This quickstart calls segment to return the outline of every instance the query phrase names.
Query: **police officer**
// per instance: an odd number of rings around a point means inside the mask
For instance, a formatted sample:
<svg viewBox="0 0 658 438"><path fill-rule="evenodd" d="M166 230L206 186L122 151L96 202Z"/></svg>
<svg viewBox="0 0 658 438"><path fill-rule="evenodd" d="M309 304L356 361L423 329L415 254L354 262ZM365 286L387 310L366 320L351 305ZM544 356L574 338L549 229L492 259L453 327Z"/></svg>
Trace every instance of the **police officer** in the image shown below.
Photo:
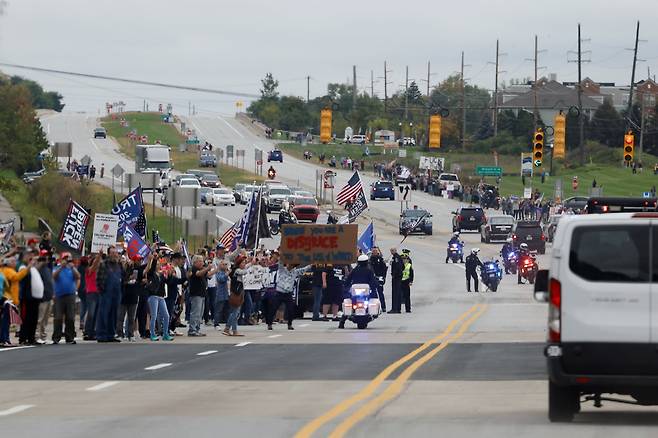
<svg viewBox="0 0 658 438"><path fill-rule="evenodd" d="M479 287L479 283L476 269L478 266L482 267L483 265L478 256L479 248L475 248L471 250L471 254L466 258L465 265L466 276L467 292L471 292L470 281L471 277L474 280L475 292L479 292L478 287Z"/></svg>
<svg viewBox="0 0 658 438"><path fill-rule="evenodd" d="M344 282L345 288L347 291L354 284L368 284L370 287L370 298L375 298L377 295L377 290L379 283L373 271L369 265L369 259L367 255L363 254L357 258L357 266L349 273ZM347 318L347 314L343 314L340 320L338 328L340 329L344 329Z"/></svg>
<svg viewBox="0 0 658 438"><path fill-rule="evenodd" d="M392 248L390 250L392 257L390 262L391 266L391 278L392 300L392 304L391 309L388 313L390 314L401 313L401 282L403 273L404 265L403 261L396 248Z"/></svg>
<svg viewBox="0 0 658 438"><path fill-rule="evenodd" d="M410 289L413 283L414 278L414 274L412 262L410 258L410 251L407 249L402 250L403 270L401 281L401 287L402 297L404 301L406 313L411 313Z"/></svg>
<svg viewBox="0 0 658 438"><path fill-rule="evenodd" d="M377 291L380 302L382 308L382 312L386 312L386 304L384 292L384 286L388 269L388 267L385 262L378 247L373 247L369 262L370 266L378 280L378 284Z"/></svg>
<svg viewBox="0 0 658 438"><path fill-rule="evenodd" d="M510 253L514 251L513 244L512 245L513 239L510 237L506 239L506 242L501 249L500 254L503 260L503 262L505 269L505 274L510 274L508 266L507 258Z"/></svg>
<svg viewBox="0 0 658 438"><path fill-rule="evenodd" d="M521 243L519 246L519 253L517 261L517 282L518 284L522 284L521 273L521 266L523 262L526 258L530 256L529 246L525 243Z"/></svg>
<svg viewBox="0 0 658 438"><path fill-rule="evenodd" d="M446 250L446 256L445 263L448 263L450 252L450 246L454 244L460 245L463 249L463 242L459 239L460 233L458 232L454 232L452 237L451 238L448 243L448 247ZM461 254L460 252L460 262L464 264L463 254L463 250Z"/></svg>

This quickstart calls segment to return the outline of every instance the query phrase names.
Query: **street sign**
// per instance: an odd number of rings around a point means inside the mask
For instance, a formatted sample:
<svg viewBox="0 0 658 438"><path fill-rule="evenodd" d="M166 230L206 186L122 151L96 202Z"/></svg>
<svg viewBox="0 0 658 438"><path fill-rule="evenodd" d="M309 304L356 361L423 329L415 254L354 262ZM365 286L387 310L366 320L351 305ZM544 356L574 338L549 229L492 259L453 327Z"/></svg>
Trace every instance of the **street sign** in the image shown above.
<svg viewBox="0 0 658 438"><path fill-rule="evenodd" d="M399 158L406 158L407 154L407 153L406 149L399 149L399 150L398 154Z"/></svg>
<svg viewBox="0 0 658 438"><path fill-rule="evenodd" d="M236 157L243 157L244 159L245 154L245 150L243 149L239 149L235 151L236 153Z"/></svg>
<svg viewBox="0 0 658 438"><path fill-rule="evenodd" d="M111 170L112 175L118 178L119 177L121 177L125 172L125 170L118 164L116 164Z"/></svg>
<svg viewBox="0 0 658 438"><path fill-rule="evenodd" d="M540 167L542 163L542 161L538 159L534 161L534 166L536 167Z"/></svg>
<svg viewBox="0 0 658 438"><path fill-rule="evenodd" d="M87 166L89 166L91 162L91 158L87 155L84 155L81 159L80 161L82 165Z"/></svg>
<svg viewBox="0 0 658 438"><path fill-rule="evenodd" d="M524 188L523 197L525 199L530 199L532 196L532 188L530 187L526 187Z"/></svg>
<svg viewBox="0 0 658 438"><path fill-rule="evenodd" d="M72 157L72 143L68 142L56 142L52 148L52 152L55 157Z"/></svg>
<svg viewBox="0 0 658 438"><path fill-rule="evenodd" d="M226 148L226 158L233 158L234 146L232 145L227 145Z"/></svg>
<svg viewBox="0 0 658 438"><path fill-rule="evenodd" d="M477 166L476 169L476 175L483 176L494 176L498 177L502 176L502 168L500 167L488 166Z"/></svg>

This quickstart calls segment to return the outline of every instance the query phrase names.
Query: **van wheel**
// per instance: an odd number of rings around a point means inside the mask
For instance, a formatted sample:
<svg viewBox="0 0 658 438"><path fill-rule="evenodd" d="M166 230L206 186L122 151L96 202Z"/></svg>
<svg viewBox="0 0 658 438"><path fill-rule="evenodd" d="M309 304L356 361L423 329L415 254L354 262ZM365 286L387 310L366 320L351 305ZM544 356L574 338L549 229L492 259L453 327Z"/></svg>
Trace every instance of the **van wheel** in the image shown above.
<svg viewBox="0 0 658 438"><path fill-rule="evenodd" d="M561 387L549 381L549 411L548 415L551 422L572 422L575 413L579 411L580 405L580 395L577 389L570 387Z"/></svg>
<svg viewBox="0 0 658 438"><path fill-rule="evenodd" d="M367 327L367 322L360 322L358 323L357 324L357 328L360 329L366 329Z"/></svg>

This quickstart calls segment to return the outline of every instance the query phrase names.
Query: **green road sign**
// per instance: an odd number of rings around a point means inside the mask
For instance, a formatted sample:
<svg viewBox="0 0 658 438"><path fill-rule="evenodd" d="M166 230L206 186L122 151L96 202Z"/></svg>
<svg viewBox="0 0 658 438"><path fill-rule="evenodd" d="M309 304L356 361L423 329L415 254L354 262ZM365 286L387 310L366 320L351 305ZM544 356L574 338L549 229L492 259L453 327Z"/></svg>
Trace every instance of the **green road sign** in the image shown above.
<svg viewBox="0 0 658 438"><path fill-rule="evenodd" d="M483 176L502 176L502 168L500 167L484 166L477 166L476 169L476 175Z"/></svg>

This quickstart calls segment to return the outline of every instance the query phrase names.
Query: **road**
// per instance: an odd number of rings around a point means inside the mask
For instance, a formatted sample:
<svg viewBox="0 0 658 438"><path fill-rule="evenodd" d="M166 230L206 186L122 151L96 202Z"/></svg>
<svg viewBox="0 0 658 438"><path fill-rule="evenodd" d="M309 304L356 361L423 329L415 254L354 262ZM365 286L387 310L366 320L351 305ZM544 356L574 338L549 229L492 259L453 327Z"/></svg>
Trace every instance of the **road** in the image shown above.
<svg viewBox="0 0 658 438"><path fill-rule="evenodd" d="M339 331L335 322L296 321L294 332L278 324L271 333L262 326L244 327L245 337L237 340L209 330L206 338L179 337L172 343L102 344L84 343L0 351L3 390L0 394L0 421L7 436L35 436L42 432L54 437L123 436L129 433L170 436L193 433L197 437L234 435L283 437L447 436L537 437L572 436L655 436L656 410L605 403L600 410L587 403L573 425L551 425L547 419L547 385L541 346L545 336L546 306L533 302L530 285L516 285L516 277L506 276L498 292L465 293L463 264L444 264L445 249L450 233L451 212L459 203L413 192L411 201L429 210L434 216L434 236L409 236L403 246L411 250L416 276L412 292L413 314L384 315L363 331L351 326ZM255 147L266 149L272 145L233 119L196 116L189 121L203 138L217 145L234 144L252 154ZM394 201L373 201L368 214L374 221L378 244L383 248L400 245L397 224L400 204ZM313 187L315 169L311 164L285 156L283 164L276 166L280 179ZM81 127L71 136L84 144L82 130L94 124L80 115L62 115L60 123L51 122L51 133L62 125ZM480 243L478 233L463 233L467 250L478 245L484 258L495 257L501 245ZM99 143L98 152L111 162L112 150ZM350 174L339 171L337 187L344 183ZM550 247L546 256L539 257L540 266L546 265Z"/></svg>

